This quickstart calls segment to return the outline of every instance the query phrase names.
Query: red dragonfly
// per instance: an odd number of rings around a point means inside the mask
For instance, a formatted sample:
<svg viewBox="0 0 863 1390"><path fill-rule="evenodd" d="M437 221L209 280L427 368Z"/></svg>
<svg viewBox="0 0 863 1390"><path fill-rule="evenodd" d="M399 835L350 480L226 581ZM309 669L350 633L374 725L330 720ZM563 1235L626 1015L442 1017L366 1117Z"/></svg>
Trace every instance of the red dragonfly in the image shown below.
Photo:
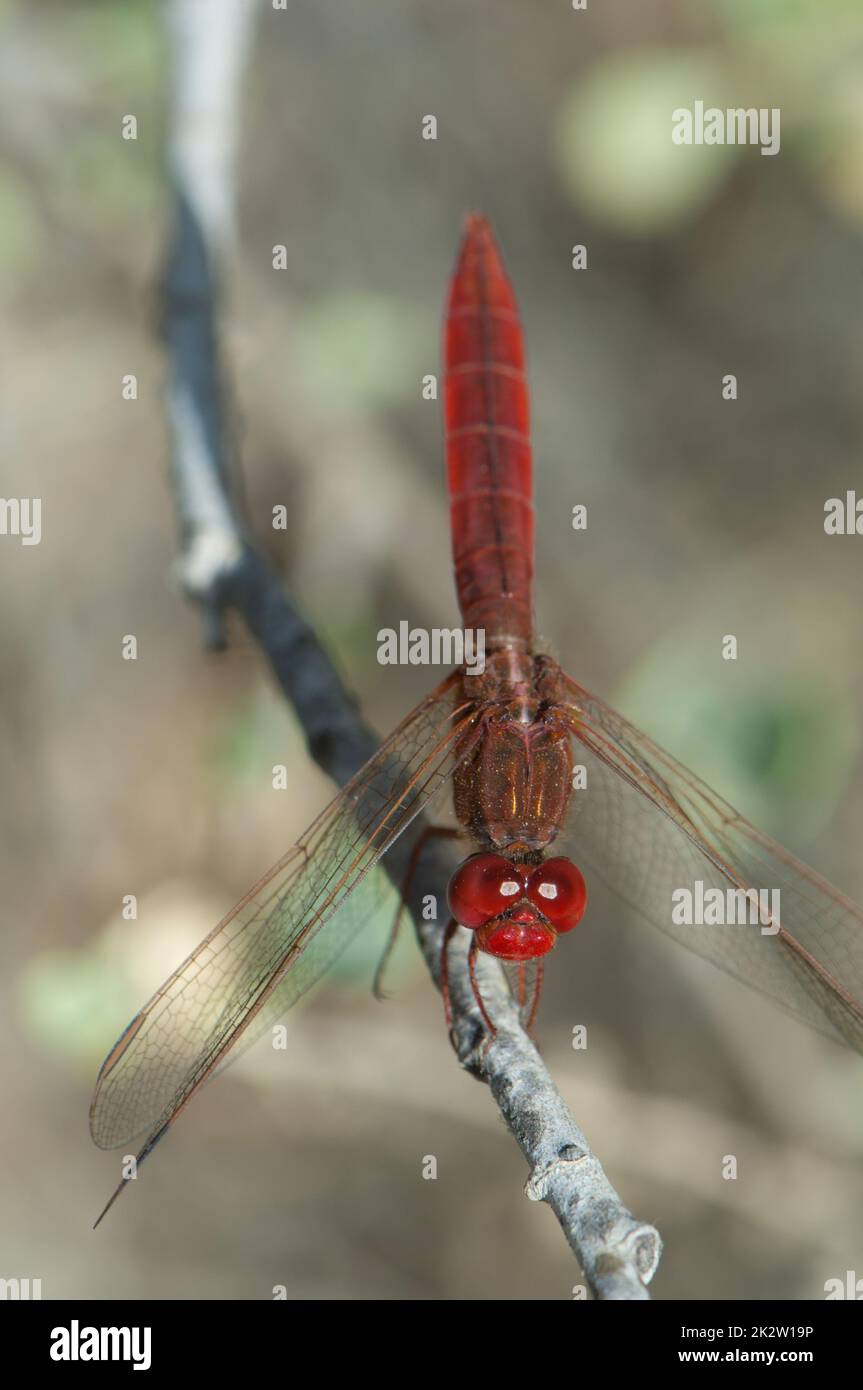
<svg viewBox="0 0 863 1390"><path fill-rule="evenodd" d="M698 779L607 705L574 682L550 657L534 651L532 608L533 554L532 464L523 338L514 294L487 220L470 216L450 287L445 326L445 429L456 585L465 629L484 630L487 656L483 673L453 672L412 711L292 848L185 960L130 1023L101 1066L91 1107L91 1133L99 1147L116 1148L145 1133L140 1163L237 1044L259 1034L298 999L361 928L369 914L344 910L347 899L415 818L450 790L459 828L475 849L450 879L444 949L459 925L471 932L470 968L479 950L513 963L516 971L536 961L532 1014L537 1003L542 960L578 922L586 907L585 879L567 849L667 933L832 1037L863 1051L863 915L856 905L746 821ZM778 890L781 910L724 925L687 925L672 911L673 893L692 885L715 898Z"/></svg>

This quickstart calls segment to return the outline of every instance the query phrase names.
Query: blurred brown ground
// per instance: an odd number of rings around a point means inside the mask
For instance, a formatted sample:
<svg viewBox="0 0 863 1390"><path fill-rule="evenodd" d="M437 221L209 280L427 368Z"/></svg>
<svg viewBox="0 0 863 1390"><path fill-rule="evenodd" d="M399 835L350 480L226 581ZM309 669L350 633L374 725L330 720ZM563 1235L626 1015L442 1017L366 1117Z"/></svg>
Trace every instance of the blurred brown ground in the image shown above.
<svg viewBox="0 0 863 1390"><path fill-rule="evenodd" d="M439 310L464 210L479 206L492 217L517 287L528 337L537 457L538 610L544 639L578 680L608 697L860 901L863 798L858 731L863 682L860 539L824 537L823 501L860 484L863 119L859 98L863 16L839 0L809 17L783 3L614 3L541 15L529 0L380 0L369 6L298 0L285 15L264 7L248 80L239 195L240 238L225 327L251 513L292 591L319 626L381 732L421 697L431 673L378 667L374 636L383 625L454 623L438 407L419 399L419 376L437 370ZM42 1278L45 1296L267 1298L278 1283L294 1298L567 1298L579 1277L550 1213L523 1199L524 1165L487 1096L453 1064L436 995L411 954L388 1004L370 998L370 964L338 976L291 1019L289 1052L254 1057L205 1093L97 1234L89 1229L118 1173L89 1143L86 1106L100 1056L154 984L301 830L328 794L248 637L237 628L226 656L202 654L199 622L170 579L175 546L153 301L168 213L161 168L166 55L154 4L5 1L0 7L0 264L5 322L0 411L4 495L44 498L43 544L0 543L2 699L0 726L2 921L0 1275ZM539 1036L551 1069L626 1202L666 1239L656 1298L821 1298L825 1279L863 1268L863 1065L669 944L596 887L588 921L550 971ZM576 149L591 104L661 81L668 56L694 53L732 76L745 104L783 106L783 150L772 160L746 149L709 192L670 191L644 226L636 174L598 116L596 145L607 169L621 158L615 211ZM272 763L289 764L291 793L270 791ZM290 503L288 534L267 526L276 502ZM124 112L140 117L137 145L118 138ZM589 530L574 534L568 517L577 502L589 506ZM139 374L139 401L120 400L122 373ZM590 271L570 270L572 243L588 244ZM125 893L139 895L138 923L118 921ZM724 632L741 643L736 665L717 657ZM719 379L735 371L741 399L724 404ZM270 247L288 245L289 271L270 271ZM438 142L418 138L425 113L438 114ZM138 662L119 659L123 634L139 637ZM791 754L781 776L768 752L775 737ZM591 1030L586 1054L568 1045L575 1023ZM437 1155L439 1180L420 1180L423 1155ZM721 1159L738 1155L738 1181L721 1181Z"/></svg>

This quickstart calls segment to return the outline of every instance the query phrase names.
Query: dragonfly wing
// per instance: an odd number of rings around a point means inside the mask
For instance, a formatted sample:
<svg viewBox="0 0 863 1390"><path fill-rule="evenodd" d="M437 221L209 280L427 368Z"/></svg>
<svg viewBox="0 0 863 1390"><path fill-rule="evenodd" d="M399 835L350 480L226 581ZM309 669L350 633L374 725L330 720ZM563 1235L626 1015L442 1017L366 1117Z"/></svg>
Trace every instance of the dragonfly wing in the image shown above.
<svg viewBox="0 0 863 1390"><path fill-rule="evenodd" d="M102 1065L90 1109L91 1137L103 1149L122 1145L145 1130L151 1131L142 1152L147 1153L242 1035L259 1017L272 1018L269 1005L277 993L281 1012L302 994L365 923L363 914L338 911L347 898L410 823L445 785L456 760L468 752L475 714L456 702L457 683L450 677L413 712L318 817L303 837L197 947L131 1022Z"/></svg>
<svg viewBox="0 0 863 1390"><path fill-rule="evenodd" d="M387 914L390 928L400 901L397 890L383 868L379 864L367 872L333 912L324 929L313 934L289 970L283 973L211 1075L220 1075L278 1022L330 968L365 927L380 920L382 914ZM427 804L428 810L445 789L445 781Z"/></svg>
<svg viewBox="0 0 863 1390"><path fill-rule="evenodd" d="M756 829L694 775L610 707L569 680L565 702L574 741L575 762L586 765L586 790L573 793L571 833L574 852L664 932L821 1030L863 1051L863 912L815 872ZM673 920L674 892L694 889L699 879L705 891L778 891L778 908L767 922L751 910L742 924L695 925Z"/></svg>

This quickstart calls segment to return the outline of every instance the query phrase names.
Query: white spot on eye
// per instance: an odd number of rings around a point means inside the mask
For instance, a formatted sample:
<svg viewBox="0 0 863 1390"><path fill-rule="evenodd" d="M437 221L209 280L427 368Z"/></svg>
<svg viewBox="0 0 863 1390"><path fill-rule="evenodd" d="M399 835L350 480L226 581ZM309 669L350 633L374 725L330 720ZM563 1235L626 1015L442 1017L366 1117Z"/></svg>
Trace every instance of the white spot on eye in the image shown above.
<svg viewBox="0 0 863 1390"><path fill-rule="evenodd" d="M500 884L500 892L502 896L515 896L520 890L521 885L516 880L506 880Z"/></svg>
<svg viewBox="0 0 863 1390"><path fill-rule="evenodd" d="M538 886L538 891L541 896L547 899L555 899L558 895L558 888L553 882L543 882Z"/></svg>

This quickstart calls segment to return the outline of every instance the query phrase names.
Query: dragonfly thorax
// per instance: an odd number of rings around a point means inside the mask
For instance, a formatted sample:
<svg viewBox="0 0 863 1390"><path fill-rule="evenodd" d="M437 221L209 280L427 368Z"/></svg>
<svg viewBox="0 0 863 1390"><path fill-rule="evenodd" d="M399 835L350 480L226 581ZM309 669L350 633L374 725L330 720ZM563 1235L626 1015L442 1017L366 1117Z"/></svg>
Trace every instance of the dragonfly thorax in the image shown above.
<svg viewBox="0 0 863 1390"><path fill-rule="evenodd" d="M464 696L476 699L484 708L478 737L474 733L470 754L454 772L454 806L458 819L477 840L503 851L518 841L531 850L544 851L564 824L572 790L573 763L570 732L535 665L536 679L530 694L505 688L498 678L491 678L488 690L466 680L463 684Z"/></svg>

